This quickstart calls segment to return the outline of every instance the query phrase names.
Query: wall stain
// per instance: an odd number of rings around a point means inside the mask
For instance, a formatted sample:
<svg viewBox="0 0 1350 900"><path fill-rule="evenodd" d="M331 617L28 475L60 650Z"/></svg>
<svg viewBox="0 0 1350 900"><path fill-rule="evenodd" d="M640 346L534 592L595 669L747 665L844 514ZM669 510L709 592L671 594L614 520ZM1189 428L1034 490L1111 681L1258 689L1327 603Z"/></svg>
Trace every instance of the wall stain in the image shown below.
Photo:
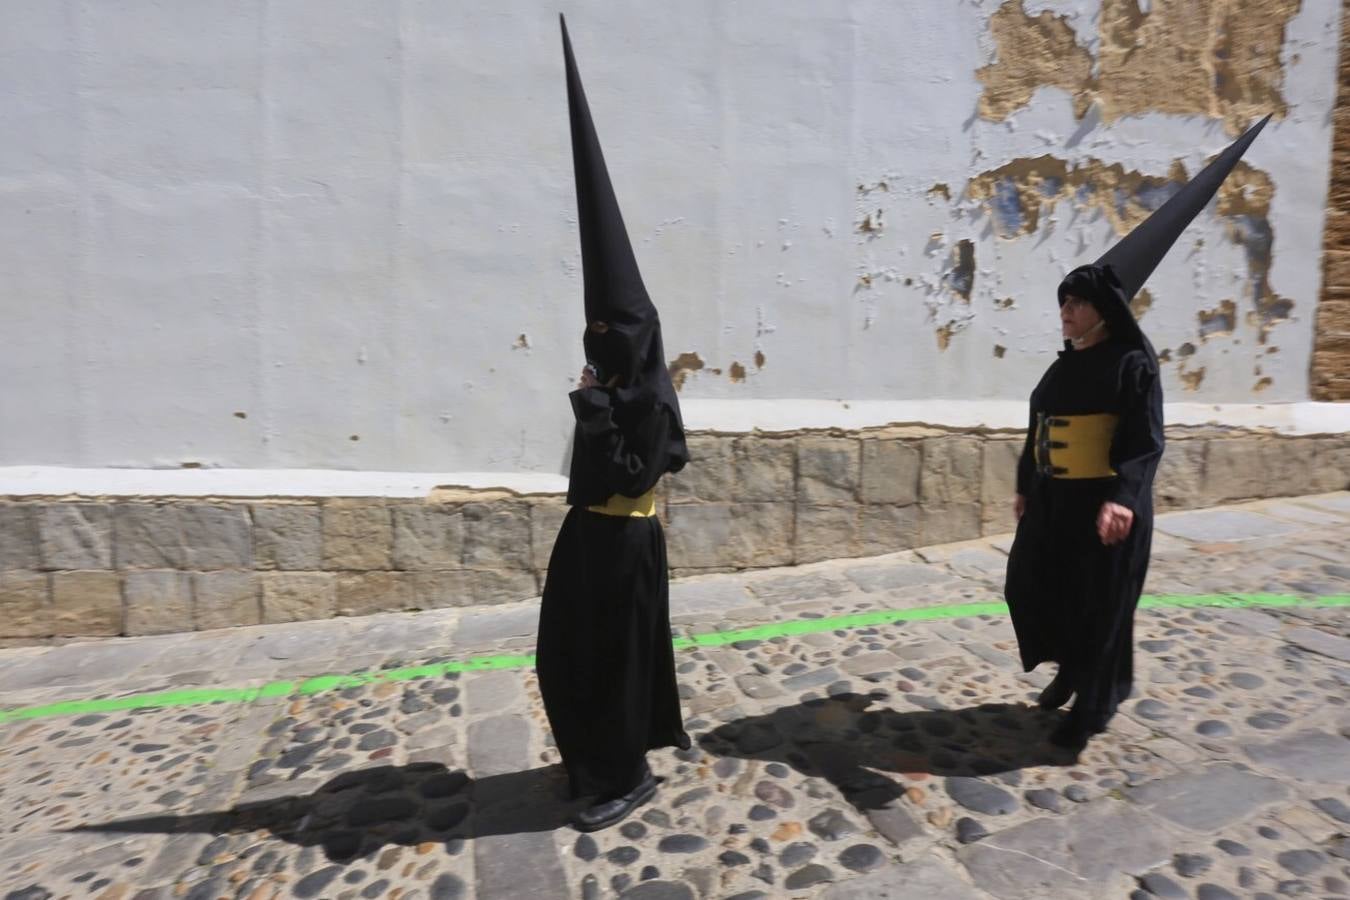
<svg viewBox="0 0 1350 900"><path fill-rule="evenodd" d="M705 364L697 353L685 352L680 354L677 358L669 363L669 373L676 390L681 390L689 373L699 371L705 368Z"/></svg>
<svg viewBox="0 0 1350 900"><path fill-rule="evenodd" d="M950 322L938 327L935 331L939 350L944 351L949 347L952 336L955 330Z"/></svg>
<svg viewBox="0 0 1350 900"><path fill-rule="evenodd" d="M874 192L882 192L889 193L889 186L886 180L880 180L871 185L860 183L857 186L856 191L859 196L867 196Z"/></svg>
<svg viewBox="0 0 1350 900"><path fill-rule="evenodd" d="M1252 306L1246 315L1247 322L1258 330L1258 342L1265 345L1274 326L1290 317L1294 302L1271 289L1269 278L1273 255L1274 233L1268 217L1275 190L1270 175L1240 160L1222 186L1217 196L1217 212L1227 219L1228 238L1244 250L1248 266L1248 279L1245 293Z"/></svg>
<svg viewBox="0 0 1350 900"><path fill-rule="evenodd" d="M513 349L530 349L531 347L528 337L525 333L521 333L513 344Z"/></svg>
<svg viewBox="0 0 1350 900"><path fill-rule="evenodd" d="M1006 347L1001 345L995 344L993 348L993 354L996 358L1003 359L1006 353Z"/></svg>
<svg viewBox="0 0 1350 900"><path fill-rule="evenodd" d="M972 177L967 187L967 195L987 211L997 237L1012 240L1037 232L1042 219L1057 202L1067 201L1080 210L1101 212L1118 236L1123 236L1171 197L1190 176L1180 160L1174 161L1167 176L1150 176L1093 158L1074 164L1050 155L1019 159ZM1259 343L1266 343L1274 326L1290 318L1295 303L1275 291L1270 284L1274 235L1269 216L1275 188L1269 175L1241 160L1220 188L1214 209L1227 237L1244 251L1248 272L1241 302L1249 307L1245 319L1257 331ZM1153 303L1153 297L1144 298L1142 291L1132 308L1139 319Z"/></svg>
<svg viewBox="0 0 1350 900"><path fill-rule="evenodd" d="M1236 135L1253 119L1270 111L1282 117L1288 110L1281 92L1284 75L1281 58L1288 22L1301 10L1301 0L1195 0L1150 4L1142 10L1139 0L1101 0L1096 57L1080 44L1066 17L1044 11L1035 17L1027 15L1022 0L1007 0L990 18L989 27L996 46L995 60L975 72L984 87L979 103L979 116L992 121L1004 121L1015 111L1028 105L1038 87L1059 87L1071 96L1076 117L1083 119L1094 107L1104 124L1148 112L1205 116L1222 120L1229 133Z"/></svg>
<svg viewBox="0 0 1350 900"><path fill-rule="evenodd" d="M233 416L242 420L247 419L247 413L243 411L237 411L233 413Z"/></svg>
<svg viewBox="0 0 1350 900"><path fill-rule="evenodd" d="M1206 371L1205 367L1201 367L1193 370L1188 370L1183 366L1179 372L1179 376L1186 391L1198 391L1204 379Z"/></svg>
<svg viewBox="0 0 1350 900"><path fill-rule="evenodd" d="M1200 310L1197 314L1199 325L1199 335L1202 341L1216 335L1223 336L1232 334L1237 326L1236 304L1231 300L1224 300L1217 308L1210 310Z"/></svg>
<svg viewBox="0 0 1350 900"><path fill-rule="evenodd" d="M668 369L673 385L677 391L682 390L691 373L703 371L715 376L721 376L724 371L721 367L709 367L697 352L684 352L668 364ZM727 371L731 380L735 383L744 383L748 376L746 367L738 361L732 361ZM765 358L763 352L757 351L755 355L756 369L763 369Z"/></svg>
<svg viewBox="0 0 1350 900"><path fill-rule="evenodd" d="M952 198L949 185L939 182L928 189L927 194L930 196L940 197L949 202Z"/></svg>
<svg viewBox="0 0 1350 900"><path fill-rule="evenodd" d="M1165 364L1172 361L1172 352L1170 348L1166 348L1156 353L1160 363Z"/></svg>
<svg viewBox="0 0 1350 900"><path fill-rule="evenodd" d="M1151 307L1153 303L1153 297L1147 288L1141 288L1134 298L1130 302L1130 309L1136 321L1141 320Z"/></svg>
<svg viewBox="0 0 1350 900"><path fill-rule="evenodd" d="M970 240L962 238L952 249L949 260L949 270L943 277L943 283L965 303L969 303L974 284L975 270L974 243Z"/></svg>
<svg viewBox="0 0 1350 900"><path fill-rule="evenodd" d="M875 237L881 234L884 230L883 213L883 209L877 209L875 213L871 213L867 214L857 227L857 232Z"/></svg>
<svg viewBox="0 0 1350 900"><path fill-rule="evenodd" d="M1260 378L1253 386L1251 390L1255 393L1261 393L1273 384L1273 379L1268 376Z"/></svg>
<svg viewBox="0 0 1350 900"><path fill-rule="evenodd" d="M1075 164L1048 154L1037 157L1016 159L1001 167L980 173L969 181L965 192L971 199L984 206L991 218L995 232L1000 238L1013 239L1034 233L1040 225L1041 216L1061 200L1071 201L1078 209L1099 211L1107 218L1116 234L1123 235L1142 221L1178 190L1187 177L1184 167L1177 161L1168 176L1151 176L1094 158Z"/></svg>

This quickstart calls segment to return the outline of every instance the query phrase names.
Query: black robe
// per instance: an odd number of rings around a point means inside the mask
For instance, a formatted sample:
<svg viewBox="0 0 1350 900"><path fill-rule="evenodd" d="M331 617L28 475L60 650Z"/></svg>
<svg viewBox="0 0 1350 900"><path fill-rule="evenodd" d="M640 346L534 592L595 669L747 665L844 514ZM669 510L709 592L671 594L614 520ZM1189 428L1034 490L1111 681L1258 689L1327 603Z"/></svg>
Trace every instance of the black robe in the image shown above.
<svg viewBox="0 0 1350 900"><path fill-rule="evenodd" d="M690 747L680 710L669 620L667 554L663 530L658 517L618 517L590 511L585 506L602 503L614 493L636 498L655 486L662 474L683 465L686 454L678 413L656 398L624 405L621 392L589 387L570 395L577 421L568 501L572 504L554 544L542 599L536 664L544 706L575 796L620 796L635 786L646 773L645 751L666 746Z"/></svg>
<svg viewBox="0 0 1350 900"><path fill-rule="evenodd" d="M1152 483L1164 446L1161 388L1155 364L1144 348L1110 338L1089 348L1061 352L1032 394L1029 433L1018 467L1017 486L1027 502L1009 558L1005 590L1025 669L1029 671L1042 662L1055 661L1070 678L1076 694L1073 713L1088 732L1101 731L1132 688L1133 617L1148 569L1153 523ZM1110 446L1110 463L1117 477L1090 479L1054 478L1038 473L1034 453L1037 412L1052 415L1117 414L1119 418ZM1112 546L1102 545L1095 522L1104 502L1115 502L1134 511L1132 529L1124 540Z"/></svg>

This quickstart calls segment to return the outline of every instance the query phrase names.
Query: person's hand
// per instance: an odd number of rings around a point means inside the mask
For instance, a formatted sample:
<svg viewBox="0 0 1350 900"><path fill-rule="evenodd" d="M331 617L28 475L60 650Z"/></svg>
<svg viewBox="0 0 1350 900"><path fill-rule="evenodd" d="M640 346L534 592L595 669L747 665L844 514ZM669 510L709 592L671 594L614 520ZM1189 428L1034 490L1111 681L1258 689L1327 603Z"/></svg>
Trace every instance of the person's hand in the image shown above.
<svg viewBox="0 0 1350 900"><path fill-rule="evenodd" d="M1104 545L1110 546L1118 543L1125 539L1130 532L1134 517L1133 512L1128 508L1112 502L1106 502L1102 506L1097 519L1097 528L1099 536Z"/></svg>
<svg viewBox="0 0 1350 900"><path fill-rule="evenodd" d="M1026 500L1025 496L1018 493L1015 497L1013 509L1016 522L1020 520L1025 513L1026 505Z"/></svg>
<svg viewBox="0 0 1350 900"><path fill-rule="evenodd" d="M582 389L601 386L594 376L589 366L585 366L582 370L578 384L578 388Z"/></svg>

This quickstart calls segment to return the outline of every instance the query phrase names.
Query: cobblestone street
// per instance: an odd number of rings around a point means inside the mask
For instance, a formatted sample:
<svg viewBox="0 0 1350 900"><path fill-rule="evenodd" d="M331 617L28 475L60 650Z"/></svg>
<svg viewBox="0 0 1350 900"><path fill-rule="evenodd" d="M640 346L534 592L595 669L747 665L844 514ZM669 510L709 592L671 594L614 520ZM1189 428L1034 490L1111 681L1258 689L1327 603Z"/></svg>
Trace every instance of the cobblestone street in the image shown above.
<svg viewBox="0 0 1350 900"><path fill-rule="evenodd" d="M247 898L625 898L631 900L714 898L965 898L1350 896L1350 492L1160 515L1146 603L1136 619L1136 694L1076 762L1044 742L1058 715L1037 711L1033 700L1052 672L1021 673L1011 624L999 600L1009 536L871 558L677 581L671 586L681 690L692 750L649 755L663 783L656 797L621 826L586 837L575 832L530 664L538 602L0 650L0 898Z"/></svg>

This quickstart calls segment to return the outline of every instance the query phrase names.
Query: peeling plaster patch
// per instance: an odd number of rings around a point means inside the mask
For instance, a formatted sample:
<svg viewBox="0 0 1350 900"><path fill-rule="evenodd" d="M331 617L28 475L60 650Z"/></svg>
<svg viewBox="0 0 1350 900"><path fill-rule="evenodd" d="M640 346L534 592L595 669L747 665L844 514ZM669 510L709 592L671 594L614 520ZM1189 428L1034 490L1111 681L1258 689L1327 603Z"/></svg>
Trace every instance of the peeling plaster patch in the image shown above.
<svg viewBox="0 0 1350 900"><path fill-rule="evenodd" d="M1137 321L1141 320L1153 304L1153 299L1151 293L1145 288L1141 288L1134 298L1130 302L1130 308L1134 317Z"/></svg>
<svg viewBox="0 0 1350 900"><path fill-rule="evenodd" d="M1117 236L1126 234L1171 197L1190 176L1178 159L1166 177L1151 176L1091 158L1074 165L1056 157L1045 155L1014 160L999 168L977 174L967 185L967 196L987 210L998 238L1013 239L1034 233L1053 204L1067 200L1080 209L1101 211ZM1248 267L1247 282L1242 303L1250 305L1246 319L1258 332L1258 340L1264 344L1274 326L1290 317L1294 302L1272 290L1269 279L1273 255L1274 236L1269 215L1275 187L1269 175L1243 161L1236 166L1217 194L1216 212L1230 240L1244 250ZM1131 304L1138 319L1153 301L1150 296L1145 306ZM1141 291L1136 303L1146 302Z"/></svg>
<svg viewBox="0 0 1350 900"><path fill-rule="evenodd" d="M730 379L736 383L743 383L746 379L746 371L745 366L734 360L729 369Z"/></svg>
<svg viewBox="0 0 1350 900"><path fill-rule="evenodd" d="M875 213L870 213L866 214L863 220L857 225L857 232L871 236L878 236L884 229L883 214L883 210L877 209Z"/></svg>
<svg viewBox="0 0 1350 900"><path fill-rule="evenodd" d="M1179 372L1179 376L1186 391L1198 391L1202 383L1205 376L1206 370L1204 366L1194 370L1188 370L1183 366Z"/></svg>
<svg viewBox="0 0 1350 900"><path fill-rule="evenodd" d="M948 347L954 331L953 325L949 323L938 327L936 330L937 343L940 351L945 351Z"/></svg>
<svg viewBox="0 0 1350 900"><path fill-rule="evenodd" d="M1158 352L1157 355L1160 363L1164 364L1172 361L1172 352L1170 348L1165 348Z"/></svg>
<svg viewBox="0 0 1350 900"><path fill-rule="evenodd" d="M525 333L521 333L513 345L513 349L530 349L531 347L528 337Z"/></svg>
<svg viewBox="0 0 1350 900"><path fill-rule="evenodd" d="M950 202L952 198L949 186L945 183L937 183L930 188L926 193L931 197L940 197L946 201Z"/></svg>
<svg viewBox="0 0 1350 900"><path fill-rule="evenodd" d="M757 370L763 369L766 359L766 358L763 352L757 350L754 355L754 362Z"/></svg>
<svg viewBox="0 0 1350 900"><path fill-rule="evenodd" d="M867 196L874 192L889 192L889 186L886 180L880 180L871 185L860 183L856 189L859 196Z"/></svg>
<svg viewBox="0 0 1350 900"><path fill-rule="evenodd" d="M1177 353L1178 357L1184 360L1195 354L1197 348L1192 344L1188 342L1182 344L1178 349Z"/></svg>
<svg viewBox="0 0 1350 900"><path fill-rule="evenodd" d="M1101 0L1096 57L1080 44L1066 18L1044 11L1036 16L1028 15L1021 0L1008 0L990 17L990 31L996 46L995 60L975 73L984 86L978 114L991 121L1004 121L1014 111L1029 104L1037 88L1058 87L1072 96L1076 116L1082 120L1094 103L1103 123L1148 112L1206 116L1221 120L1234 136L1255 118L1271 111L1283 116L1288 110L1281 91L1284 74L1281 59L1287 25L1301 7L1301 0L1188 0L1157 5L1131 0Z"/></svg>
<svg viewBox="0 0 1350 900"><path fill-rule="evenodd" d="M995 357L1000 359L1004 358L1006 351L1006 347L996 344L993 349L993 353Z"/></svg>
<svg viewBox="0 0 1350 900"><path fill-rule="evenodd" d="M1271 290L1269 275L1272 262L1274 237L1269 215L1274 189L1269 175L1240 160L1219 191L1217 205L1218 213L1228 219L1228 237L1243 248L1248 262L1247 295L1253 306L1247 315L1248 322L1258 330L1259 342L1265 344L1274 325L1290 317L1294 302Z"/></svg>
<svg viewBox="0 0 1350 900"><path fill-rule="evenodd" d="M1260 378L1253 386L1251 390L1255 393L1260 393L1264 391L1273 384L1273 379L1268 376Z"/></svg>
<svg viewBox="0 0 1350 900"><path fill-rule="evenodd" d="M996 298L994 301L996 307L1001 310L1007 310L1015 308L1015 298Z"/></svg>
<svg viewBox="0 0 1350 900"><path fill-rule="evenodd" d="M698 354L693 352L683 352L677 358L669 363L669 371L673 384L677 391L682 388L689 373L705 369L705 364Z"/></svg>
<svg viewBox="0 0 1350 900"><path fill-rule="evenodd" d="M1207 340L1212 335L1231 335L1236 328L1237 322L1236 304L1231 300L1224 300L1217 308L1210 310L1202 310L1198 312L1199 330L1199 335L1202 341Z"/></svg>
<svg viewBox="0 0 1350 900"><path fill-rule="evenodd" d="M997 46L995 62L976 70L976 77L985 86L979 101L979 114L987 120L1002 121L1014 111L1029 104L1036 89L1043 86L1059 87L1074 96L1075 113L1080 119L1086 112L1090 99L1086 87L1091 84L1093 61L1089 52L1078 44L1076 35L1065 16L1056 16L1045 10L1035 17L1027 15L1020 0L1008 0L989 19L990 31Z"/></svg>
<svg viewBox="0 0 1350 900"><path fill-rule="evenodd" d="M949 258L949 269L942 277L942 283L963 302L969 304L975 277L974 243L967 239L962 239L952 248Z"/></svg>
<svg viewBox="0 0 1350 900"><path fill-rule="evenodd" d="M1167 177L1150 176L1093 158L1072 166L1064 160L1050 155L1017 159L1001 167L978 174L967 185L967 196L987 209L999 238L1010 239L1034 233L1040 225L1041 216L1058 201L1067 200L1084 209L1097 209L1105 215L1116 234L1123 235L1142 221L1178 190L1187 177L1184 168L1176 163Z"/></svg>

